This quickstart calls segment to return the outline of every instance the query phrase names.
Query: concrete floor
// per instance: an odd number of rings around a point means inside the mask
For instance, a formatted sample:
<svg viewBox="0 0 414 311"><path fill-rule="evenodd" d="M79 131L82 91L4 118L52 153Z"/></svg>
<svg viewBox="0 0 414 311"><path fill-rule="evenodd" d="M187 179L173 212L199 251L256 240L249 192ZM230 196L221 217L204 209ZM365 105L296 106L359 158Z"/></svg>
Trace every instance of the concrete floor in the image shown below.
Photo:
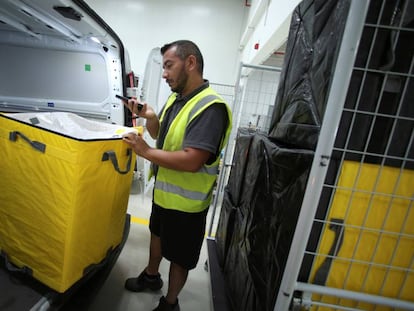
<svg viewBox="0 0 414 311"><path fill-rule="evenodd" d="M106 281L93 301L88 310L93 311L100 311L104 310L117 311L140 310L153 310L158 304L159 298L166 293L167 287L169 262L164 259L161 264L160 271L162 277L164 281L164 287L158 292L154 292L132 293L124 289L124 282L129 277L137 276L145 267L148 259L149 233L147 222L149 218L151 206L151 197L152 191L148 191L145 196L137 187L133 182L128 207L128 212L131 216L131 225L128 239L116 263ZM207 253L206 242L204 242L199 262L196 268L190 272L187 282L179 297L180 308L184 311L188 310L207 311L212 310L211 305L211 294L209 273L206 268Z"/></svg>

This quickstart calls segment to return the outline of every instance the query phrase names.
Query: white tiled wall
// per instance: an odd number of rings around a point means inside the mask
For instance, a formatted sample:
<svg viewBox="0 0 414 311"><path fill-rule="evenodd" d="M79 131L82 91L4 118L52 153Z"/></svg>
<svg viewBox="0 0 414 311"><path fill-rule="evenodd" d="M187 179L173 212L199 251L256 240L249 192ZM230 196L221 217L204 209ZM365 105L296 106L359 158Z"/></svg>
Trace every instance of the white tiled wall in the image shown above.
<svg viewBox="0 0 414 311"><path fill-rule="evenodd" d="M234 101L232 102L233 120L233 128L228 145L225 162L227 164L231 164L232 160L235 142L238 128L243 127L247 127L264 132L268 133L280 77L280 67L266 66L261 66L247 67L242 64L241 73L235 89Z"/></svg>
<svg viewBox="0 0 414 311"><path fill-rule="evenodd" d="M277 91L278 84L279 82L280 72L271 71L262 69L252 69L245 78L245 84L242 95L239 102L235 104L240 106L241 111L239 120L238 120L238 127L246 127L261 131L268 132L272 113Z"/></svg>

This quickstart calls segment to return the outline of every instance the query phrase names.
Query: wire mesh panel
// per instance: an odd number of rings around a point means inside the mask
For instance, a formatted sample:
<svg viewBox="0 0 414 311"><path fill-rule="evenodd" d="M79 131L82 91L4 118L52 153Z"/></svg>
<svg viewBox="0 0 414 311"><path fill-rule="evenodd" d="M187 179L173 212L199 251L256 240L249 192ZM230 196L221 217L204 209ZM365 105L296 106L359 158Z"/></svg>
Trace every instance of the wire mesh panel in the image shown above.
<svg viewBox="0 0 414 311"><path fill-rule="evenodd" d="M270 120L272 113L276 96L280 73L280 68L267 66L250 66L242 63L242 74L239 83L239 90L241 93L237 101L238 110L237 127L241 127L268 132Z"/></svg>
<svg viewBox="0 0 414 311"><path fill-rule="evenodd" d="M212 201L213 208L209 212L207 220L208 220L208 228L207 232L209 237L215 234L218 218L218 214L221 210L216 208L221 200L224 188L223 180L226 170L225 152L228 148L227 146L226 149L222 151L224 153L221 155L222 159L220 163L220 173L217 184L214 194L213 203ZM232 85L223 84L215 83L210 82L210 86L220 95L221 95L228 105L231 107L234 105L235 91L235 87Z"/></svg>
<svg viewBox="0 0 414 311"><path fill-rule="evenodd" d="M269 130L269 124L272 113L276 95L279 77L280 73L264 68L259 67L252 70L248 76L245 87L241 105L242 105L242 112L237 126L249 128L266 132Z"/></svg>
<svg viewBox="0 0 414 311"><path fill-rule="evenodd" d="M219 83L210 82L210 86L219 94L220 94L227 103L227 104L232 105L232 104L234 100L234 89L235 89L234 85L221 84Z"/></svg>
<svg viewBox="0 0 414 311"><path fill-rule="evenodd" d="M235 95L235 86L233 85L214 83L210 82L210 86L221 96L223 97L223 98L230 107L234 107ZM229 145L230 143L230 138L229 140Z"/></svg>
<svg viewBox="0 0 414 311"><path fill-rule="evenodd" d="M413 103L414 93L413 69L414 65L414 1L370 1L359 45L343 107L339 112L339 122L327 128L325 119L318 144L316 162L311 172L309 185L318 183L318 176L323 178L320 191L315 194L306 194L302 209L313 204L305 199L315 199L315 210L310 221L300 219L299 223L310 223L309 237L304 254L300 255L297 277L291 282L285 277L278 299L283 300L283 296L292 298L294 307L318 310L414 310L414 107ZM320 154L322 144L330 144L323 140L322 131L335 132L332 150ZM303 239L300 235L309 233L298 224L299 229L294 240ZM299 253L294 250L288 258L293 261ZM294 266L284 274L295 272ZM285 310L277 305L274 310ZM352 1L355 8L358 1ZM302 213L305 218L311 214ZM320 175L315 171L323 171Z"/></svg>
<svg viewBox="0 0 414 311"><path fill-rule="evenodd" d="M217 214L221 211L217 207L221 205L224 188L227 182L228 175L232 162L238 128L248 128L254 131L269 131L270 117L272 113L278 85L281 68L269 66L261 66L245 64L241 63L239 70L238 84L234 87L232 86L210 83L215 89L231 106L233 114L233 125L228 144L224 153L222 166L224 169L220 171L216 194L213 201L213 207L210 212L208 236L214 236L218 220Z"/></svg>
<svg viewBox="0 0 414 311"><path fill-rule="evenodd" d="M234 111L233 111L235 103L235 95L236 97L235 90L235 86L233 85L222 84L210 82L210 84L216 91L219 95L221 95L226 102L231 108L233 112L233 120L234 118ZM230 136L228 144L229 146L233 146L234 142L233 144L232 140ZM227 150L230 147L226 147ZM233 123L234 125L234 120Z"/></svg>
<svg viewBox="0 0 414 311"><path fill-rule="evenodd" d="M235 96L232 109L233 113L233 129L229 139L228 150L226 157L226 163L231 163L238 128L248 128L257 131L268 132L279 82L281 68L277 67L269 66L252 65L241 63L239 70L238 84L235 89Z"/></svg>
<svg viewBox="0 0 414 311"><path fill-rule="evenodd" d="M310 241L305 262L313 261L313 266L307 282L332 287L414 302L414 214L413 210L414 170L413 127L414 123L413 90L413 46L410 42L414 37L414 31L412 27L413 7L406 1L377 1L371 3L341 120L312 233L319 238ZM314 305L332 304L366 310L384 310L374 304L324 295L311 297ZM315 311L326 308L315 307Z"/></svg>

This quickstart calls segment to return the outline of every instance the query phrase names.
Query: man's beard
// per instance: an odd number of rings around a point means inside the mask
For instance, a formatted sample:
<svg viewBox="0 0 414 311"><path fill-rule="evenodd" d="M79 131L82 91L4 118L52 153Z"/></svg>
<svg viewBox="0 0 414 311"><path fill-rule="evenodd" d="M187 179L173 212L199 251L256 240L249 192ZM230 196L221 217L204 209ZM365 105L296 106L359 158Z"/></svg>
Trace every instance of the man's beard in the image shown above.
<svg viewBox="0 0 414 311"><path fill-rule="evenodd" d="M181 93L184 89L186 85L188 80L188 76L185 71L183 66L181 69L180 73L178 76L177 80L177 84L175 87L171 87L171 90L176 93L181 94Z"/></svg>

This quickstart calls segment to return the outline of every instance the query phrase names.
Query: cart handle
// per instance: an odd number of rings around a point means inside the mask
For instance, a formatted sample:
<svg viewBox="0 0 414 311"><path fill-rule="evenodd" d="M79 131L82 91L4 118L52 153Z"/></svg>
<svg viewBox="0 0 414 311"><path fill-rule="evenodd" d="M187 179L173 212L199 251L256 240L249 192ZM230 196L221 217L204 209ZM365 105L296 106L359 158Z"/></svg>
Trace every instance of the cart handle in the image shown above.
<svg viewBox="0 0 414 311"><path fill-rule="evenodd" d="M127 153L128 159L127 163L126 168L125 170L121 170L119 167L118 161L117 160L116 153L113 151L112 150L104 152L101 161L106 161L110 159L116 171L121 174L125 174L129 172L130 170L132 158L132 151L131 149L127 149Z"/></svg>
<svg viewBox="0 0 414 311"><path fill-rule="evenodd" d="M17 266L16 266L9 261L9 258L6 252L2 251L0 253L0 257L2 257L4 261L5 267L9 272L16 272L31 276L33 275L33 271L28 266L24 266L20 268Z"/></svg>
<svg viewBox="0 0 414 311"><path fill-rule="evenodd" d="M40 142L31 140L26 136L20 132L18 131L14 131L9 133L9 140L14 142L16 141L18 136L19 136L29 144L35 149L43 153L45 153L46 145Z"/></svg>
<svg viewBox="0 0 414 311"><path fill-rule="evenodd" d="M318 269L315 274L313 283L319 285L325 285L331 266L333 260L339 252L343 243L344 235L344 219L332 218L331 217L330 222L329 229L333 231L335 235L333 243L327 256L324 261Z"/></svg>

